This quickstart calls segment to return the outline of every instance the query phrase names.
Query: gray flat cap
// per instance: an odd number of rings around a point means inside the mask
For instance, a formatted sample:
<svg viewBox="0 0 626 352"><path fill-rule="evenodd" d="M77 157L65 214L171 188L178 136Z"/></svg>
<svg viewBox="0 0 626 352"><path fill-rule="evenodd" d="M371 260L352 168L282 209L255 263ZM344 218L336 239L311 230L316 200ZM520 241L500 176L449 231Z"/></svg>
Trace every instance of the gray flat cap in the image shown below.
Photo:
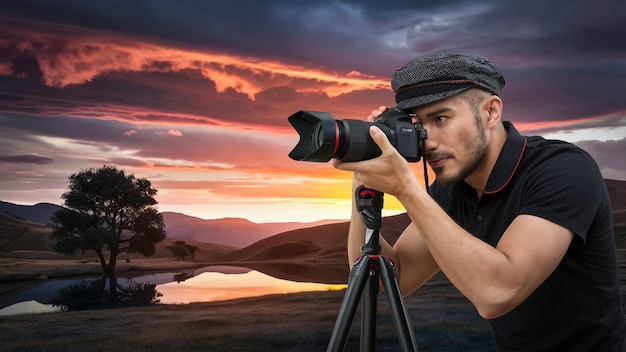
<svg viewBox="0 0 626 352"><path fill-rule="evenodd" d="M506 84L504 77L498 66L488 59L475 53L452 50L442 50L414 59L395 71L391 83L398 109L409 109L437 101L454 95L471 88L479 88L500 96L502 87Z"/></svg>

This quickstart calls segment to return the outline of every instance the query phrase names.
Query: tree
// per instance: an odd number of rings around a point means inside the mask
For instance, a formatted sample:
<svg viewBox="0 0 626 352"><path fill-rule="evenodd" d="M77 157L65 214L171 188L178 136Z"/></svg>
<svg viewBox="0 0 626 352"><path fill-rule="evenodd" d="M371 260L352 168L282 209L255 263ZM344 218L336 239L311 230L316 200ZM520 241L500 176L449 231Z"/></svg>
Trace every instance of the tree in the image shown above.
<svg viewBox="0 0 626 352"><path fill-rule="evenodd" d="M193 261L195 258L195 253L199 248L194 245L190 245L181 240L173 242L175 243L166 247L177 260L178 261L183 260L189 255Z"/></svg>
<svg viewBox="0 0 626 352"><path fill-rule="evenodd" d="M101 287L103 292L107 278L109 282L109 294L112 299L117 299L116 263L118 255L122 253L138 253L148 257L156 253L155 245L166 237L162 215L154 208L157 203L154 197L157 192L146 178L136 178L113 166L106 165L100 168L92 168L73 174L69 177L69 190L62 195L65 205L52 216L53 229L52 237L58 240L54 248L57 252L73 256L77 250L93 250L98 256L103 272Z"/></svg>

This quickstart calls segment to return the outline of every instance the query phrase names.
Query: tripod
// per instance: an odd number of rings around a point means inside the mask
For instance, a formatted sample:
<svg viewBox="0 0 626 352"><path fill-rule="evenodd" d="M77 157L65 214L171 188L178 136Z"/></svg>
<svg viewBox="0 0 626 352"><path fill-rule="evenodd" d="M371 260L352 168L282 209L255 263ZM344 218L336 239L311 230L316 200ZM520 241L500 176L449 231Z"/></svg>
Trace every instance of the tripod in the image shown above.
<svg viewBox="0 0 626 352"><path fill-rule="evenodd" d="M377 302L377 297L379 293L379 280L382 282L390 307L394 323L402 351L419 351L414 337L400 291L393 264L388 258L380 255L379 232L381 225L381 213L383 205L383 193L360 186L355 192L355 200L361 219L366 226L366 243L361 248L361 255L355 262L349 276L347 289L331 337L327 351L344 351L350 327L355 315L360 298L362 298L361 337L361 351L374 351L375 345L375 337Z"/></svg>

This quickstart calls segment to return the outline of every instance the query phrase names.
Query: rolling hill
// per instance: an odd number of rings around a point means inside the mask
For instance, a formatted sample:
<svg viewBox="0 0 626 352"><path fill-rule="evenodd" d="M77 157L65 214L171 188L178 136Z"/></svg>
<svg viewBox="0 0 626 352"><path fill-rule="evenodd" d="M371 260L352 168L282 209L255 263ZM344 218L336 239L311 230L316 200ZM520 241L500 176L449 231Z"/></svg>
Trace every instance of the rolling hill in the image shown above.
<svg viewBox="0 0 626 352"><path fill-rule="evenodd" d="M52 251L53 242L49 237L51 230L49 227L36 223L26 221L4 213L0 213L0 252L8 252L18 250L40 251L47 252Z"/></svg>
<svg viewBox="0 0 626 352"><path fill-rule="evenodd" d="M342 222L346 220L325 220L308 223L295 222L275 223L263 223L259 224L240 218L228 218L207 220L175 212L162 212L168 238L175 240L181 240L215 244L240 248L247 246L264 238L280 233L298 228L311 227L332 223ZM7 214L23 220L44 225L49 225L51 216L62 207L48 203L40 203L33 205L20 205L0 201L0 213Z"/></svg>
<svg viewBox="0 0 626 352"><path fill-rule="evenodd" d="M60 209L61 207L57 205L49 203L39 203L31 206L29 205L19 205L7 202L0 201L0 213L8 214L24 220L41 224L46 225L50 223L50 219L53 213Z"/></svg>
<svg viewBox="0 0 626 352"><path fill-rule="evenodd" d="M72 258L56 253L53 249L55 240L50 237L52 230L51 228L37 223L26 221L4 213L0 213L0 258L28 259L47 260L62 260ZM196 258L200 261L212 261L237 248L207 243L203 243L190 240L185 242L199 247ZM165 248L176 240L167 237L165 240L157 244L157 253L152 258L172 258L171 252ZM77 258L91 258L95 257L94 252L87 252L84 254L77 252Z"/></svg>
<svg viewBox="0 0 626 352"><path fill-rule="evenodd" d="M228 218L211 220L207 220L179 213L169 212L164 212L163 215L168 237L181 240L193 240L199 242L211 243L218 244L240 248L247 246L260 240L286 231L304 227L313 227L324 224L340 222L342 220L327 220L310 223L289 222L285 223L265 223L259 224L240 218Z"/></svg>
<svg viewBox="0 0 626 352"><path fill-rule="evenodd" d="M234 251L219 259L229 262L250 262L299 258L313 258L321 262L327 261L334 262L339 259L342 263L346 263L346 245L349 222L330 224L314 227L293 230L263 239L247 247ZM395 243L398 237L410 221L406 214L384 217L381 232L390 243Z"/></svg>

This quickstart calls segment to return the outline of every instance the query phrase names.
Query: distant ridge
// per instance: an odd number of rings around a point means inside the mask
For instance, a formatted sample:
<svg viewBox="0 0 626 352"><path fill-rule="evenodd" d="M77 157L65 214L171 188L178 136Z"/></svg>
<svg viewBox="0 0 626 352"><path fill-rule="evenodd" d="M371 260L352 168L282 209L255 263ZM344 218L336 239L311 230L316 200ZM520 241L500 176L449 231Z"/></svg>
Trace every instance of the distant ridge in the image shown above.
<svg viewBox="0 0 626 352"><path fill-rule="evenodd" d="M163 215L166 228L169 237L182 240L192 240L200 242L211 243L240 248L245 247L262 239L287 231L304 227L313 227L330 223L339 222L342 220L327 220L310 223L288 222L290 223L266 223L258 224L242 218L230 218L207 220L179 213L169 212L164 212Z"/></svg>
<svg viewBox="0 0 626 352"><path fill-rule="evenodd" d="M242 218L231 218L208 220L173 212L163 212L167 234L170 239L208 243L237 248L244 248L264 239L295 230L315 229L309 232L312 241L316 242L314 238L329 228L318 228L330 224L347 223L347 220L326 220L309 223L294 222L282 223L264 223L258 224ZM21 205L0 201L0 213L5 213L24 220L41 224L48 224L53 213L62 207L48 203L39 203L31 206ZM626 181L614 180L605 180L612 204L615 229L617 241L626 241ZM306 243L301 242L291 247L289 252L315 252L312 247L307 247ZM277 253L281 253L281 249L274 249ZM256 253L260 256L269 254ZM327 247L316 245L322 248L329 248Z"/></svg>
<svg viewBox="0 0 626 352"><path fill-rule="evenodd" d="M38 203L34 205L19 205L7 202L0 201L0 212L28 221L44 225L49 225L51 216L57 211L62 208L61 206L49 203Z"/></svg>
<svg viewBox="0 0 626 352"><path fill-rule="evenodd" d="M258 224L242 218L228 218L207 220L175 212L163 212L164 222L166 226L167 236L172 239L201 242L240 248L244 247L264 238L280 233L303 227L313 227L326 224L339 222L347 220L325 220L308 223L296 222L274 223L264 223ZM43 225L50 225L50 219L54 213L63 207L49 203L40 203L33 205L21 205L0 201L0 212L23 220Z"/></svg>
<svg viewBox="0 0 626 352"><path fill-rule="evenodd" d="M281 259L289 259L295 257L301 258L305 257L314 258L321 261L325 259L332 261L339 257L341 261L345 261L348 228L350 223L346 221L341 223L329 224L307 228L296 229L263 239L249 246L225 255L220 260L228 262L232 261L239 262L252 262ZM404 229L410 222L408 215L405 213L382 218L381 234L390 244L394 244Z"/></svg>

